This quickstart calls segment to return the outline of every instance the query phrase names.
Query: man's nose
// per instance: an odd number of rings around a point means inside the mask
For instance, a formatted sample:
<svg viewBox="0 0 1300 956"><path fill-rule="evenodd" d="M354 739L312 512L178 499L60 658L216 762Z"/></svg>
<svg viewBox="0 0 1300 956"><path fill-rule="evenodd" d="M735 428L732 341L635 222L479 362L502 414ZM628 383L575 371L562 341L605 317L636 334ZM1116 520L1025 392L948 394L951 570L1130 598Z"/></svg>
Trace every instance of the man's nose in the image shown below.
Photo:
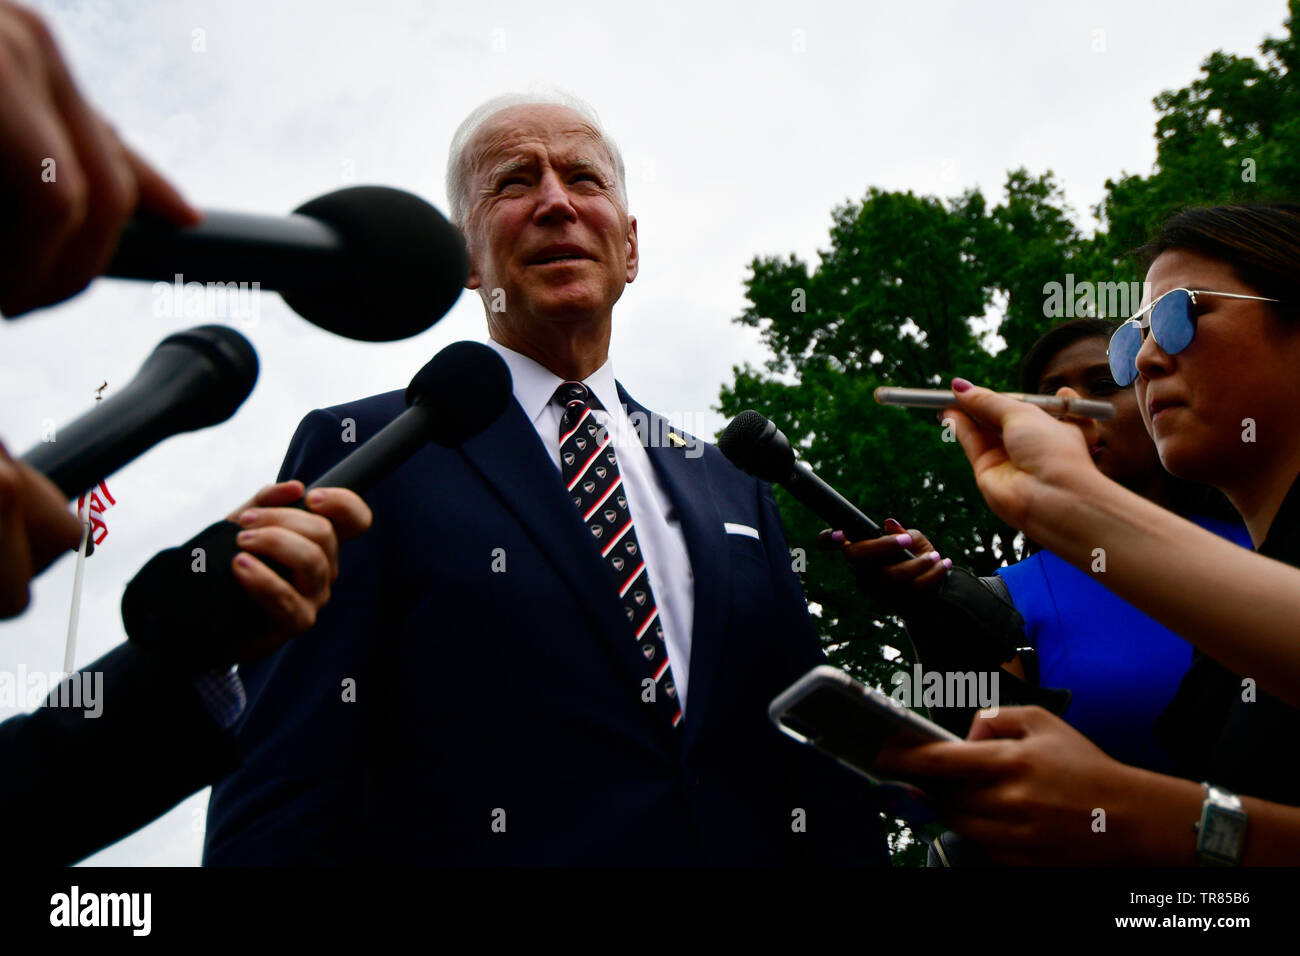
<svg viewBox="0 0 1300 956"><path fill-rule="evenodd" d="M557 218L575 221L577 214L568 191L558 173L553 170L546 170L543 175L539 184L538 199L534 214L535 221L543 221Z"/></svg>

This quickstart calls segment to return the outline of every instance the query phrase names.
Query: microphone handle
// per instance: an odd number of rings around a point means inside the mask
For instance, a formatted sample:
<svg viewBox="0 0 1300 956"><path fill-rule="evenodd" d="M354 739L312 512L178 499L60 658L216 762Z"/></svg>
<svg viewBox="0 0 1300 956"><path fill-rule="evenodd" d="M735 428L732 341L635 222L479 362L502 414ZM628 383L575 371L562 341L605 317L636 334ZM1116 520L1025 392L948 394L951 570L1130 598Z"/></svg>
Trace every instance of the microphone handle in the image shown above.
<svg viewBox="0 0 1300 956"><path fill-rule="evenodd" d="M959 610L965 617L948 620L970 621L972 632L967 634L963 654L988 655L999 663L1009 660L1019 651L1018 640L1007 641L996 629L1004 616L1011 615L1023 629L1023 622L1013 604L1005 601L968 572L953 570L933 597L937 606ZM788 491L819 516L844 532L850 540L863 540L885 534L878 525L814 473L807 465L796 460L788 478L781 482ZM1070 703L1071 691L1044 687L1022 681L1007 672L1000 677L1007 681L1015 701L1043 706L1059 716ZM909 551L905 551L890 564L916 557ZM989 661L980 661L978 666L986 666Z"/></svg>
<svg viewBox="0 0 1300 956"><path fill-rule="evenodd" d="M843 531L850 541L866 540L883 536L885 532L875 522L818 476L805 463L795 460L790 474L782 483L791 494L816 514L831 524L833 528ZM891 564L916 557L911 552L905 550Z"/></svg>
<svg viewBox="0 0 1300 956"><path fill-rule="evenodd" d="M417 404L409 407L390 423L308 486L308 490L320 487L340 487L349 489L363 496L431 438L434 412L428 406Z"/></svg>
<svg viewBox="0 0 1300 956"><path fill-rule="evenodd" d="M217 521L182 546L158 553L132 580L123 594L122 617L129 640L190 673L234 663L233 635L244 636L265 614L236 580L230 564L240 549L235 540L242 528L232 521ZM434 409L418 403L407 408L399 416L308 486L308 490L320 487L343 487L364 495L430 439ZM292 585L292 574L286 567L262 554L257 558ZM303 499L288 506L307 511ZM201 556L203 574L193 573ZM183 628L187 639L178 639Z"/></svg>
<svg viewBox="0 0 1300 956"><path fill-rule="evenodd" d="M210 359L193 349L177 344L162 344L151 354L137 376L124 388L55 433L53 441L40 443L21 457L24 462L50 480L71 501L162 440L178 432L192 430L195 424L175 415L158 415L158 408L180 407L186 399L207 388L217 387L222 381Z"/></svg>
<svg viewBox="0 0 1300 956"><path fill-rule="evenodd" d="M104 274L109 277L170 282L251 282L255 276L261 291L278 291L312 287L328 279L345 246L339 232L324 222L304 215L274 216L208 210L199 225L179 228L150 217L136 216L125 225L117 250Z"/></svg>

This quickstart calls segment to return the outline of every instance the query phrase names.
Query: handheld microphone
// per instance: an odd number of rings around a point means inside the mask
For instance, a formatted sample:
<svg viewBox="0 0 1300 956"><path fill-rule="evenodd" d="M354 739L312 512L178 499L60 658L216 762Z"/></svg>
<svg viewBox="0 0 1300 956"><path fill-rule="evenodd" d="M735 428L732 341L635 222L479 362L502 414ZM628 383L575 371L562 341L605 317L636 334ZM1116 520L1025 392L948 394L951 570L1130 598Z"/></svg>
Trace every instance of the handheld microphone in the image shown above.
<svg viewBox="0 0 1300 956"><path fill-rule="evenodd" d="M779 483L801 502L852 540L880 537L884 532L879 526L798 460L788 439L768 418L753 410L744 410L730 422L718 439L719 450L739 469L761 480ZM958 653L975 668L994 668L1018 654L1023 638L1024 619L1010 602L1002 600L970 573L952 567L928 605L914 600L912 609L920 615L933 614L936 608L946 608L963 627L962 644ZM1005 671L999 675L1015 702L1038 704L1060 715L1070 703L1071 691L1030 684ZM887 563L896 563L916 557L906 550Z"/></svg>
<svg viewBox="0 0 1300 956"><path fill-rule="evenodd" d="M215 523L183 545L156 554L128 585L122 599L122 619L130 641L186 670L196 671L235 663L235 642L259 631L265 614L234 577L230 564L239 550L235 540L241 526L226 520ZM445 347L413 377L406 392L407 410L316 480L308 487L344 487L363 495L429 442L455 448L496 422L512 399L512 380L507 365L493 349L479 343L463 341ZM204 556L205 573L195 573L192 562L197 548ZM289 571L262 555L261 560L291 582ZM292 506L306 509L301 501Z"/></svg>
<svg viewBox="0 0 1300 956"><path fill-rule="evenodd" d="M737 468L761 480L781 484L797 499L836 528L842 529L850 541L879 537L885 533L875 522L816 475L808 465L797 460L789 440L772 421L754 410L745 410L734 418L719 437L718 448ZM893 563L916 557L905 550Z"/></svg>
<svg viewBox="0 0 1300 956"><path fill-rule="evenodd" d="M381 186L357 186L335 191L307 202L287 217L215 211L205 212L202 224L181 228L139 215L127 223L105 275L110 277L171 282L257 283L260 289L279 292L290 308L315 325L350 339L376 342L403 339L424 331L438 321L458 299L468 274L468 254L461 233L431 205L409 192Z"/></svg>
<svg viewBox="0 0 1300 956"><path fill-rule="evenodd" d="M21 460L48 478L70 501L158 443L174 434L203 428L228 420L250 394L258 377L258 358L245 336L225 326L206 325L169 335L157 345L129 384L55 434L55 440L32 448Z"/></svg>
<svg viewBox="0 0 1300 956"><path fill-rule="evenodd" d="M429 440L444 447L456 447L483 430L499 418L512 396L512 377L503 359L489 347L473 341L461 341L445 347L413 377L405 394L409 408L308 487L344 487L363 495Z"/></svg>

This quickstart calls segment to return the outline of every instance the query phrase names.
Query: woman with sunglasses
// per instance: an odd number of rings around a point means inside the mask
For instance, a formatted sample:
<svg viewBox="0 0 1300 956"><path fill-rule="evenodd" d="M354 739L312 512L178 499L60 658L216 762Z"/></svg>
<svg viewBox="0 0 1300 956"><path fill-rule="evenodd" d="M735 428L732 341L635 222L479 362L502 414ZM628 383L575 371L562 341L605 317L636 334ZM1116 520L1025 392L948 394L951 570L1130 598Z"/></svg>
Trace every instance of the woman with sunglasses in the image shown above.
<svg viewBox="0 0 1300 956"><path fill-rule="evenodd" d="M1044 687L1069 689L1072 696L1063 718L1114 758L1151 769L1170 771L1175 763L1152 735L1156 719L1169 704L1192 661L1192 646L1049 551L1039 550L983 582L1017 608L1024 628L1006 636L1006 644L1032 650L1012 660L1005 669ZM1019 387L1023 392L1069 395L1112 402L1117 412L1110 421L1077 420L1093 462L1105 476L1140 495L1248 548L1251 540L1225 499L1212 489L1175 478L1164 469L1142 419L1134 389L1118 385L1108 364L1107 345L1118 326L1103 319L1081 318L1051 328L1030 347L1020 364ZM939 586L947 572L927 537L890 519L881 538L848 544L842 533L823 532L818 541L825 548L840 547L862 588L879 597L902 615L921 663L931 671L978 671L988 668L972 655L963 616L947 604L924 597ZM973 708L931 708L932 719L965 736L975 712ZM1012 682L1003 674L1001 702L1029 701L1008 692ZM917 557L891 565L906 548ZM962 608L968 617L980 615L973 606Z"/></svg>
<svg viewBox="0 0 1300 956"><path fill-rule="evenodd" d="M885 752L879 761L885 771L927 782L947 807L949 823L1006 862L1295 864L1300 857L1300 785L1293 753L1300 724L1300 530L1300 432L1292 422L1300 395L1300 204L1278 203L1188 210L1169 221L1148 249L1150 301L1112 340L1109 359L1117 381L1134 380L1140 408L1165 466L1174 475L1211 484L1225 493L1249 528L1256 552L1239 548L1108 480L1091 462L1080 430L1029 406L955 378L958 409L947 410L987 503L999 516L1089 574L1098 547L1106 554L1105 585L1195 645L1200 653L1171 708L1172 736L1181 740L1184 780L1121 764L1057 718L1038 708L1012 708L974 723L967 741Z"/></svg>

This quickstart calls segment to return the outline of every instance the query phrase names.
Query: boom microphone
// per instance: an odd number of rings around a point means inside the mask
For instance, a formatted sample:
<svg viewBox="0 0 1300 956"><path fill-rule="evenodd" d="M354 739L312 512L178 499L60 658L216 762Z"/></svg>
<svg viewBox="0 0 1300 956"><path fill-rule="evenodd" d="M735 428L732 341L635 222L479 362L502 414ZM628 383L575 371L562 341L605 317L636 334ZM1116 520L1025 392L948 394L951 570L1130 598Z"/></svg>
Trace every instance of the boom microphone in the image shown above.
<svg viewBox="0 0 1300 956"><path fill-rule="evenodd" d="M122 620L130 641L186 669L197 670L234 663L234 642L258 631L265 619L264 612L235 579L230 565L239 550L235 540L242 527L230 521L218 521L182 546L157 553L127 586L122 602ZM363 495L429 442L455 448L493 424L512 399L512 379L504 360L490 347L466 340L445 347L414 376L406 392L407 409L308 487L344 487ZM288 571L262 555L259 559L291 581ZM203 554L205 573L194 573L194 555Z"/></svg>
<svg viewBox="0 0 1300 956"><path fill-rule="evenodd" d="M250 394L258 377L258 356L243 335L226 326L206 325L169 335L157 345L130 383L54 435L56 440L33 447L21 460L48 478L70 501L153 446L174 434L203 428L228 420Z"/></svg>
<svg viewBox="0 0 1300 956"><path fill-rule="evenodd" d="M335 191L307 202L288 217L209 211L200 225L180 228L140 215L128 222L105 276L171 282L257 283L260 289L279 292L290 308L315 325L350 339L378 342L402 339L424 331L440 319L458 299L469 271L468 253L459 231L434 207L411 193L382 186L357 186Z"/></svg>

